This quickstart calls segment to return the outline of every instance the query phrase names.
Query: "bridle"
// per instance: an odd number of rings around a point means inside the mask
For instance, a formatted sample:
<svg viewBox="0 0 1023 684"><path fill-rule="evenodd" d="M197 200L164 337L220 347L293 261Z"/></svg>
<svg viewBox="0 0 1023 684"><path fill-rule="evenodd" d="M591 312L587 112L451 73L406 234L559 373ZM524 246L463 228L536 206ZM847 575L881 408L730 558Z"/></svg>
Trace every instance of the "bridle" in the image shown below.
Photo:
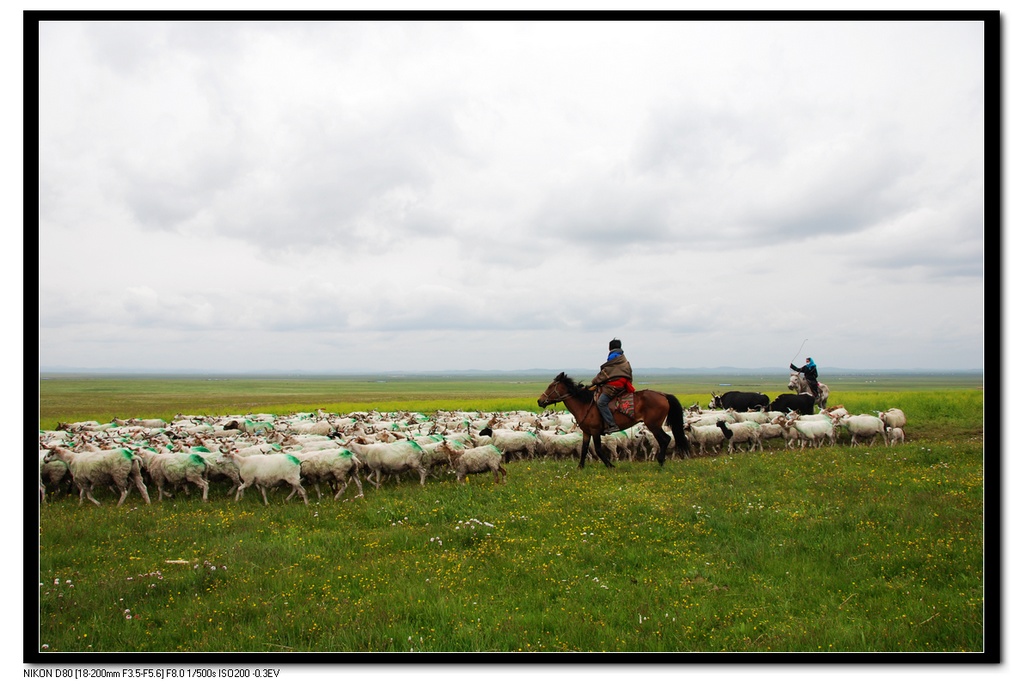
<svg viewBox="0 0 1023 684"><path fill-rule="evenodd" d="M548 397L548 390L544 391L540 398L541 401L545 407L551 404L562 402L567 398L572 397L571 393L567 391L563 394L553 398ZM558 385L562 384L560 381Z"/></svg>

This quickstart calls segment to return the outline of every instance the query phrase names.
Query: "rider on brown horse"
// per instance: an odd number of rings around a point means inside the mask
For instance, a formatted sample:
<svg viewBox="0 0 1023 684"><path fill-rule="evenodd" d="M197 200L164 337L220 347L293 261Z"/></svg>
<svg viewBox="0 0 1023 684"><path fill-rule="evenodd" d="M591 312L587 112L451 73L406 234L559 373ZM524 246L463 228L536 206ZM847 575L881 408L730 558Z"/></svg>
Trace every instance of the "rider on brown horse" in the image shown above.
<svg viewBox="0 0 1023 684"><path fill-rule="evenodd" d="M596 402L604 423L604 434L611 434L619 430L609 405L612 399L624 392L635 392L632 382L632 369L621 348L621 340L614 339L609 342L609 354L606 362L602 364L598 373L592 380L590 389L599 389L600 395Z"/></svg>

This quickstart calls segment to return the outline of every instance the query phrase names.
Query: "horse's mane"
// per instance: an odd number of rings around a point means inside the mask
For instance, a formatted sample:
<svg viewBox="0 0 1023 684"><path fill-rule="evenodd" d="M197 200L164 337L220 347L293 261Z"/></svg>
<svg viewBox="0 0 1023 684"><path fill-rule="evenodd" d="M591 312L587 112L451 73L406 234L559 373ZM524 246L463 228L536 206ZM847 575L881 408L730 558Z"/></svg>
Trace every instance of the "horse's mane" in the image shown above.
<svg viewBox="0 0 1023 684"><path fill-rule="evenodd" d="M592 401L594 392L586 389L581 383L578 383L565 373L561 372L555 379L565 385L567 390L572 397L584 401Z"/></svg>

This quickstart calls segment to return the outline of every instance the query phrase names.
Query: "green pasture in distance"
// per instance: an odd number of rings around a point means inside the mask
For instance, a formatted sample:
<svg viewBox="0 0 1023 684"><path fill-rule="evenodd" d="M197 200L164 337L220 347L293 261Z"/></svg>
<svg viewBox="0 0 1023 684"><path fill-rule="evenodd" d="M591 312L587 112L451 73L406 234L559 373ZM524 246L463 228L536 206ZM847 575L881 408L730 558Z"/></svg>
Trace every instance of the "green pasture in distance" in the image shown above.
<svg viewBox="0 0 1023 684"><path fill-rule="evenodd" d="M58 422L160 417L169 420L178 414L226 415L263 412L283 414L320 408L337 413L363 410L432 412L439 409L488 411L539 410L535 402L554 375L415 375L387 374L356 376L156 376L111 376L46 373L40 376L38 404L41 429L53 429ZM636 372L636 389L653 389L678 395L685 406L696 402L706 407L712 393L721 394L729 390L756 391L772 397L787 392L788 374L644 374ZM982 390L984 377L978 373L934 374L891 373L887 374L850 374L821 378L830 388L833 403L843 403L842 393L962 390ZM587 383L592 376L574 375L575 380Z"/></svg>

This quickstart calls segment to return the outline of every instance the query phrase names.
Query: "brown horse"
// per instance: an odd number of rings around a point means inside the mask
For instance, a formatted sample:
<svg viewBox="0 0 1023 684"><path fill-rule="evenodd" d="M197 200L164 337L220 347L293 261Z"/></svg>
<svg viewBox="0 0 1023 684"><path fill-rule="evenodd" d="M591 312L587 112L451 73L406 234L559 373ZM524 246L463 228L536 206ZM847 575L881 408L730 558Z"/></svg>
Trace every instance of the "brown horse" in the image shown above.
<svg viewBox="0 0 1023 684"><path fill-rule="evenodd" d="M619 411L613 412L618 427L624 430L640 422L645 423L659 444L658 463L663 466L670 438L661 427L667 420L675 439L677 453L687 457L691 451L684 430L684 414L681 404L674 395L648 390L635 391L634 408L634 418ZM583 438L579 469L584 467L591 437L594 441L596 454L608 468L614 467L601 448L600 439L604 428L602 419L595 403L595 393L579 384L562 372L550 384L537 401L541 408L561 401L572 414L583 433Z"/></svg>

